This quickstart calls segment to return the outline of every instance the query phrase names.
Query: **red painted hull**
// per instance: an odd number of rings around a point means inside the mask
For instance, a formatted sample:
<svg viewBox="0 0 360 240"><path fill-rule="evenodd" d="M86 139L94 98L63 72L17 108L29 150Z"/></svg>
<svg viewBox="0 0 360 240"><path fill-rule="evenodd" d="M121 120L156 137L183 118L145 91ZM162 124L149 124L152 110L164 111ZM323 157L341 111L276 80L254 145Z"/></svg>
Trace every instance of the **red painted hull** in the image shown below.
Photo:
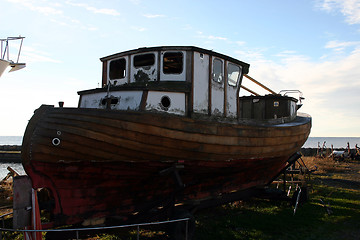
<svg viewBox="0 0 360 240"><path fill-rule="evenodd" d="M26 171L32 179L34 188L49 188L54 195L56 206L53 212L56 225L81 223L86 219L93 219L112 216L122 216L125 220L131 213L144 211L150 203L161 202L172 196L175 190L179 187L172 174L162 175L158 174L163 170L172 167L172 163L149 162L145 163L117 163L113 162L103 163L82 162L74 163L47 163L34 161L32 167L28 166ZM235 160L227 163L211 162L202 162L184 161L184 168L179 171L182 182L186 185L177 201L182 202L207 199L212 197L217 198L222 194L242 190L253 187L266 185L274 177L274 173L280 172L285 166L287 158L277 158L273 159Z"/></svg>

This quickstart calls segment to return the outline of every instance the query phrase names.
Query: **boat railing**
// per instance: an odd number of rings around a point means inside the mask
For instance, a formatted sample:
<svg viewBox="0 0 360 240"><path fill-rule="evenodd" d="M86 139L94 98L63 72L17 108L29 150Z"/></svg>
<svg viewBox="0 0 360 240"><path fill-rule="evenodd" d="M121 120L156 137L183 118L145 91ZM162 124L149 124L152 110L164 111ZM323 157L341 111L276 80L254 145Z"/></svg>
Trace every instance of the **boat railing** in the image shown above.
<svg viewBox="0 0 360 240"><path fill-rule="evenodd" d="M24 37L18 36L20 37L8 37L5 39L0 39L1 45L1 59L5 59L5 56L7 56L7 58L6 60L10 61L10 56L9 41L16 40L21 40L18 51L17 59L16 63L18 63L22 46Z"/></svg>
<svg viewBox="0 0 360 240"><path fill-rule="evenodd" d="M26 233L41 232L74 232L74 234L77 240L80 239L79 236L79 232L84 231L108 230L113 229L128 228L132 228L136 227L137 240L141 239L140 238L140 227L150 226L154 225L158 225L174 223L185 222L185 232L184 239L187 240L188 238L189 222L190 218L183 218L156 222L140 223L124 225L110 226L95 227L87 228L80 228L58 229L46 229L42 230L26 229L11 229L5 228L4 217L14 214L12 212L0 216L0 219L2 219L2 228L0 228L0 240L4 239L2 238L3 232L21 232L25 234Z"/></svg>
<svg viewBox="0 0 360 240"><path fill-rule="evenodd" d="M0 39L0 51L0 77L6 69L10 66L11 68L9 72L17 71L26 67L26 63L19 63L20 54L23 42L24 37L18 36L20 37L9 37L5 39ZM21 41L18 47L18 51L17 58L16 62L10 59L10 46L9 41L13 41L14 40L21 40Z"/></svg>
<svg viewBox="0 0 360 240"><path fill-rule="evenodd" d="M303 97L303 93L301 91L297 90L282 90L278 93L285 96L288 96L288 94L298 94L298 99L300 105L302 101L302 100L306 99Z"/></svg>
<svg viewBox="0 0 360 240"><path fill-rule="evenodd" d="M261 83L250 76L246 74L244 74L244 78L245 77L257 85L269 92L270 94L275 95L279 95L288 96L288 94L298 94L298 99L300 105L301 103L301 101L305 99L302 92L298 90L282 90L278 93L275 92ZM260 96L261 95L252 90L248 88L243 85L241 85L242 88L247 91L256 96Z"/></svg>

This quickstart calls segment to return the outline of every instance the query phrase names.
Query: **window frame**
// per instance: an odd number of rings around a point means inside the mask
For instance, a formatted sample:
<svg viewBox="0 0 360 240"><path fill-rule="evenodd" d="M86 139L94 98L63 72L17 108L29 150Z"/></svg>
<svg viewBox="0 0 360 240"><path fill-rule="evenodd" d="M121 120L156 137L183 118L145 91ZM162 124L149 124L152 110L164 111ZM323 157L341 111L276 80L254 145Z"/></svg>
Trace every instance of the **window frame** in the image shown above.
<svg viewBox="0 0 360 240"><path fill-rule="evenodd" d="M144 54L138 54L133 57L133 67L137 69L140 68L144 68L154 66L156 62L156 57L154 53L146 53ZM137 61L141 61L136 59L144 56L151 55L152 55L152 59L151 64L147 64L145 65L143 64L139 65L135 65ZM143 60L143 61L147 62L144 60Z"/></svg>
<svg viewBox="0 0 360 240"><path fill-rule="evenodd" d="M121 57L123 58L120 58L109 61L109 71L108 69L109 73L109 80L123 79L126 78L127 74L127 59L125 57ZM123 60L124 62L124 67L122 72L124 73L121 73L120 71L120 75L115 74L115 76L112 75L112 63L116 62L117 61L121 61ZM123 77L118 77L118 76L122 76ZM114 67L116 67L115 65ZM121 71L121 68L120 69Z"/></svg>
<svg viewBox="0 0 360 240"><path fill-rule="evenodd" d="M242 70L241 66L238 65L231 62L228 62L227 67L227 76L228 74L227 79L228 85L235 88L237 87L240 79L241 74L241 70ZM238 68L239 72L238 70L238 75L236 81L235 80L235 85L231 84L230 83L230 75L232 74L229 74L229 68L230 70L229 66L231 65ZM232 73L235 72L234 70Z"/></svg>
<svg viewBox="0 0 360 240"><path fill-rule="evenodd" d="M224 61L221 59L216 57L213 59L212 66L212 80L217 83L219 84L223 84L224 82ZM220 69L222 70L218 73L215 73L215 62L220 62L221 64ZM217 76L216 78L216 74L220 74Z"/></svg>
<svg viewBox="0 0 360 240"><path fill-rule="evenodd" d="M162 73L166 75L169 75L174 74L179 75L183 73L184 69L184 55L182 51L165 51L162 57ZM181 61L180 61L176 63L181 64L181 71L173 72L169 72L165 71L166 62L165 60L165 56L168 54L177 54L181 55Z"/></svg>

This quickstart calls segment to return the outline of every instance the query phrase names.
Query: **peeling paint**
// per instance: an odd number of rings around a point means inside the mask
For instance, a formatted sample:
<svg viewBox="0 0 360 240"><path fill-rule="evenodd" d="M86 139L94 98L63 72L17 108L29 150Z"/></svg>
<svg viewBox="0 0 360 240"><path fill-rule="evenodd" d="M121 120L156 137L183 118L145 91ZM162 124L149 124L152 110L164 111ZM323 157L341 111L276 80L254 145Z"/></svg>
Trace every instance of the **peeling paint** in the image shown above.
<svg viewBox="0 0 360 240"><path fill-rule="evenodd" d="M139 71L135 74L134 75L135 82L146 82L150 81L150 79L149 75L140 69L141 70L137 70Z"/></svg>
<svg viewBox="0 0 360 240"><path fill-rule="evenodd" d="M111 105L111 109L124 110L139 110L142 95L142 91L113 91L111 97L115 99L115 98L119 100L115 104L115 100ZM104 109L106 108L106 104L101 103L106 98L106 94L107 93L103 92L102 93L83 95L81 99L80 106L82 108L97 108Z"/></svg>
<svg viewBox="0 0 360 240"><path fill-rule="evenodd" d="M148 94L148 96L146 104L146 110L149 111L155 111L159 112L170 113L180 115L185 115L185 95L184 93L176 92L177 93L172 92L150 91ZM165 98L163 97L168 97L170 103L168 107L164 106L161 102L162 98Z"/></svg>

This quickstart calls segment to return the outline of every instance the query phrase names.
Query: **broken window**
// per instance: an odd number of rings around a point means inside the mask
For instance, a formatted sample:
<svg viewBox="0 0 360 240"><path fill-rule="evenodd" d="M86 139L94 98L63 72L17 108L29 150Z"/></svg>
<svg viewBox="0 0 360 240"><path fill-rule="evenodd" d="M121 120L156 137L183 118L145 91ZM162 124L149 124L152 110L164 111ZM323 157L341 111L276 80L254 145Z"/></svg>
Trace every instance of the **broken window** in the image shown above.
<svg viewBox="0 0 360 240"><path fill-rule="evenodd" d="M183 53L181 52L165 52L163 58L163 72L166 74L181 74L183 70Z"/></svg>
<svg viewBox="0 0 360 240"><path fill-rule="evenodd" d="M119 59L110 61L109 76L110 80L116 79L120 79L125 77L126 75L126 60L123 58Z"/></svg>
<svg viewBox="0 0 360 240"><path fill-rule="evenodd" d="M213 62L213 80L218 83L222 83L223 81L223 64L222 60L215 58Z"/></svg>
<svg viewBox="0 0 360 240"><path fill-rule="evenodd" d="M136 55L134 58L134 67L138 68L141 67L149 66L154 65L155 61L155 55L152 53L148 54Z"/></svg>
<svg viewBox="0 0 360 240"><path fill-rule="evenodd" d="M227 68L228 78L228 84L231 86L237 86L237 83L239 79L240 73L240 67L237 65L230 63L229 63Z"/></svg>

